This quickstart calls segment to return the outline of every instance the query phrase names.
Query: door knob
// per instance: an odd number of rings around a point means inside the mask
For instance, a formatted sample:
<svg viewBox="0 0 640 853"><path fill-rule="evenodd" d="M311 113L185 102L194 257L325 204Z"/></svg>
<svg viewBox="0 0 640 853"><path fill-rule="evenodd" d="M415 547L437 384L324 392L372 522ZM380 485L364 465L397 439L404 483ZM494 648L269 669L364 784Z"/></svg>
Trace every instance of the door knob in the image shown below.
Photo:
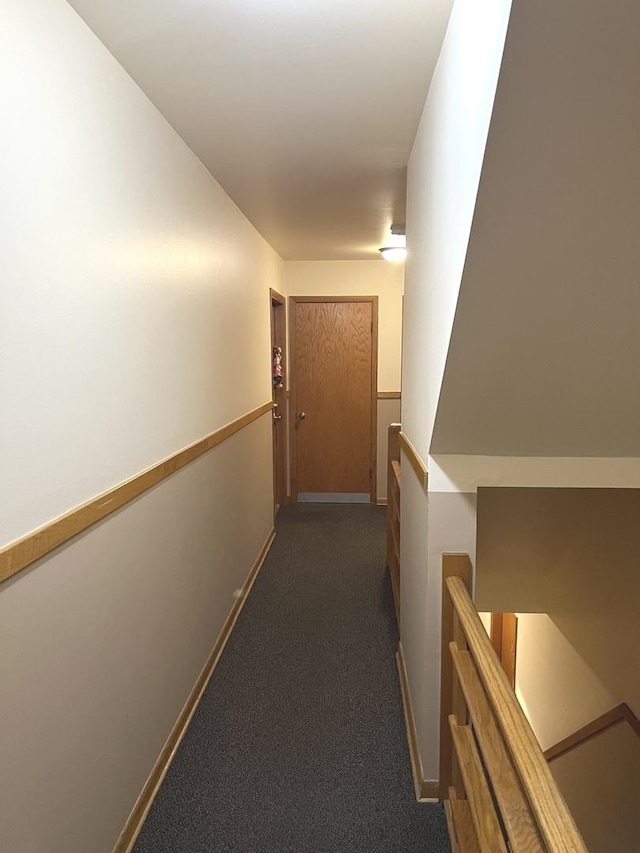
<svg viewBox="0 0 640 853"><path fill-rule="evenodd" d="M298 420L304 420L306 417L306 413L304 412L300 412L297 416Z"/></svg>
<svg viewBox="0 0 640 853"><path fill-rule="evenodd" d="M273 409L272 413L274 422L275 421L279 421L283 419L283 416L278 414L278 409L279 405L276 401L273 404Z"/></svg>

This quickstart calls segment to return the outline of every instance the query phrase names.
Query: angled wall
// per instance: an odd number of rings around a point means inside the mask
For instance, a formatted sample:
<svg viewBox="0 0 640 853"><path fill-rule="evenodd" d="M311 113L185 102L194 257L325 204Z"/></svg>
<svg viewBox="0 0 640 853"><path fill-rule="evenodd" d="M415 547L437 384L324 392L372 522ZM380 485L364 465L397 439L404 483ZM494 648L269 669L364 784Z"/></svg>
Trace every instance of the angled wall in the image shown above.
<svg viewBox="0 0 640 853"><path fill-rule="evenodd" d="M637 319L640 314L639 268L640 186L637 153L640 142L640 108L637 95L640 61L636 38L640 23L640 6L631 0L609 5L592 0L570 0L566 2L514 0L479 192L430 453L503 456L640 457L640 397L637 379L640 344Z"/></svg>

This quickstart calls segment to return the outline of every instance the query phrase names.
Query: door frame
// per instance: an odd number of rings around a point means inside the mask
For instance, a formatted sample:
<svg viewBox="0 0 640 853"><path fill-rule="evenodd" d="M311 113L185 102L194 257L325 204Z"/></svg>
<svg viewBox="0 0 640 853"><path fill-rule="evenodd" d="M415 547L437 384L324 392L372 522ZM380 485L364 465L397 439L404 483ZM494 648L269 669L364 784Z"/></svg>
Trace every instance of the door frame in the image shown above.
<svg viewBox="0 0 640 853"><path fill-rule="evenodd" d="M274 319L274 309L282 312L282 321L281 325L282 337L282 363L284 370L284 384L281 388L280 400L272 383L272 400L273 406L272 419L278 414L282 419L280 423L282 438L281 446L276 444L276 423L273 424L272 435L273 481L273 492L274 514L277 507L287 502L288 498L287 468L288 444L288 394L286 389L288 369L287 364L287 305L285 297L272 288L269 288L269 302L271 337L271 350L276 344L276 329Z"/></svg>
<svg viewBox="0 0 640 853"><path fill-rule="evenodd" d="M511 686L515 691L516 680L517 642L518 620L515 613L503 612L491 612L491 641L509 681Z"/></svg>
<svg viewBox="0 0 640 853"><path fill-rule="evenodd" d="M371 354L371 412L370 503L377 504L377 397L378 373L378 296L304 296L290 295L289 300L290 305L289 316L289 334L290 406L292 417L292 427L289 431L289 440L290 478L291 486L290 501L297 502L298 495L297 478L296 437L295 421L297 410L297 394L295 373L296 353L295 328L297 303L372 303Z"/></svg>

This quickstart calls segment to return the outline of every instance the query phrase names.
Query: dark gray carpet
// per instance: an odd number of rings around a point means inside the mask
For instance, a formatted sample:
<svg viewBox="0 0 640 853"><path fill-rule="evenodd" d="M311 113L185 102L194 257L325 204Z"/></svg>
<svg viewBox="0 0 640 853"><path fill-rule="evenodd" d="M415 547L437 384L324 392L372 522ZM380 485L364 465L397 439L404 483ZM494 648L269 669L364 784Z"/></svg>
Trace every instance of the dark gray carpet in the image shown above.
<svg viewBox="0 0 640 853"><path fill-rule="evenodd" d="M134 853L276 853L443 852L450 850L444 815L440 806L415 802L394 655L398 641L389 579L384 567L385 508L363 505L289 505L280 510L275 541L139 837Z"/></svg>

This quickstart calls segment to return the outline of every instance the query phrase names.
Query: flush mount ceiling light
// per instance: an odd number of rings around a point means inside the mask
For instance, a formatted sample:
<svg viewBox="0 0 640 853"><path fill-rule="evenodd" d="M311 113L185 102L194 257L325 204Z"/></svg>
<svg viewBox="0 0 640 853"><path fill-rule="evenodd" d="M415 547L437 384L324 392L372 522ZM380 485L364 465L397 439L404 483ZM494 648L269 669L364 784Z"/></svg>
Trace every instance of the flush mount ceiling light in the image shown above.
<svg viewBox="0 0 640 853"><path fill-rule="evenodd" d="M404 226L397 226L393 225L391 228L391 238L388 245L378 249L385 260L394 262L403 261L406 257L406 239Z"/></svg>
<svg viewBox="0 0 640 853"><path fill-rule="evenodd" d="M406 247L398 247L390 246L381 248L379 250L382 256L385 260L395 262L404 260L406 257Z"/></svg>

